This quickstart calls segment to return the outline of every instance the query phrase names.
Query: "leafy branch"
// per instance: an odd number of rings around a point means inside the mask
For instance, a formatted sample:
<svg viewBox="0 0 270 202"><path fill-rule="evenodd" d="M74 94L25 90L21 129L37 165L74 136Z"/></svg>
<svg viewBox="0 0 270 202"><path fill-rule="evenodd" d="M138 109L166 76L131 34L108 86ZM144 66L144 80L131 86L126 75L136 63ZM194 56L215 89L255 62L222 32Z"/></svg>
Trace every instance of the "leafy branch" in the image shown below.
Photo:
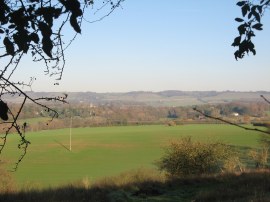
<svg viewBox="0 0 270 202"><path fill-rule="evenodd" d="M32 62L41 62L45 67L45 74L56 77L56 80L61 80L66 62L65 55L65 51L74 40L77 35L81 33L81 26L84 15L87 11L87 8L94 9L94 0L13 0L15 1L0 0L0 44L0 61L6 64L0 71L0 124L6 126L4 134L0 135L0 154L2 153L10 133L17 133L20 137L20 141L18 148L22 150L22 154L15 165L14 170L17 170L19 164L27 153L27 149L30 143L27 139L25 134L27 123L24 123L21 127L18 121L19 117L26 102L31 102L45 109L45 111L50 112L51 120L58 117L57 111L49 107L46 103L54 101L55 102L66 103L67 95L52 97L33 98L23 89L26 87L32 91L31 87L36 78L30 78L30 81L26 83L22 81L13 81L12 77L24 55L28 55L32 56ZM18 111L12 111L8 103L5 102L5 96L23 97L23 100ZM111 7L108 13L110 14L118 7L123 0L105 0L100 3L106 5L96 9L99 11L110 5ZM64 37L63 28L70 26L74 31L74 37L70 40L66 41Z"/></svg>
<svg viewBox="0 0 270 202"><path fill-rule="evenodd" d="M235 22L242 23L238 27L239 36L237 36L232 44L232 46L236 47L237 49L234 54L236 60L238 59L242 59L245 55L246 54L253 53L253 55L256 55L256 52L254 43L252 42L252 38L255 37L255 31L259 31L263 30L263 25L261 22L261 20L267 8L268 9L270 5L270 0L261 0L256 4L252 3L255 2L250 0L246 0L244 1L238 1L236 5L240 7L242 13L242 17L235 18Z"/></svg>

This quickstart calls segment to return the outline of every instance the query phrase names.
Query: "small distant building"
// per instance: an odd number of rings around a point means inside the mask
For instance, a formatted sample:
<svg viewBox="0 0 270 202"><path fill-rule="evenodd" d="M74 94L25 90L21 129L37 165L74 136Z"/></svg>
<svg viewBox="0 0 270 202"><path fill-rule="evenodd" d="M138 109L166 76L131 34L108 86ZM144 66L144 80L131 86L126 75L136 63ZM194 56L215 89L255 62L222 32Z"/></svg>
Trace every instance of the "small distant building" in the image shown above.
<svg viewBox="0 0 270 202"><path fill-rule="evenodd" d="M239 116L239 113L235 112L234 113L233 111L232 116L237 117Z"/></svg>
<svg viewBox="0 0 270 202"><path fill-rule="evenodd" d="M198 118L200 120L206 120L205 116L201 115L199 115Z"/></svg>
<svg viewBox="0 0 270 202"><path fill-rule="evenodd" d="M96 106L92 103L90 103L89 106L89 108L96 108Z"/></svg>

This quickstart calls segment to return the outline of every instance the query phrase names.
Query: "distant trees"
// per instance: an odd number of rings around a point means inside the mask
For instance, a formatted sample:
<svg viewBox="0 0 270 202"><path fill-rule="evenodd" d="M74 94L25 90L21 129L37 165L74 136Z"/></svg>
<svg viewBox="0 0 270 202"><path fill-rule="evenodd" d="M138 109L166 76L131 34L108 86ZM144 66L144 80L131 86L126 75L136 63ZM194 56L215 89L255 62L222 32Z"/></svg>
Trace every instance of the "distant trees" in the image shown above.
<svg viewBox="0 0 270 202"><path fill-rule="evenodd" d="M137 106L129 105L124 106L120 104L96 105L93 107L89 107L89 104L79 103L70 105L50 104L49 107L54 108L58 113L58 118L51 122L50 120L51 112L46 111L34 104L29 103L25 105L20 114L20 118L18 122L21 126L24 122L23 121L27 121L27 126L26 131L34 131L50 129L66 128L69 127L70 117L73 117L73 127L107 126L118 125L131 125L160 124L175 125L189 123L217 123L215 120L207 119L203 116L198 114L191 107L156 107L140 105ZM233 103L206 105L201 105L200 109L207 115L218 117L233 121L236 123L263 123L269 119L270 115L267 111L269 109L269 105L264 102L247 102L243 103L237 102L231 102ZM12 111L19 110L20 106L19 104L12 104L10 107ZM234 109L244 112L235 118L234 114L238 111ZM5 132L5 125L1 124L0 127L0 131ZM16 132L13 128L12 132Z"/></svg>
<svg viewBox="0 0 270 202"><path fill-rule="evenodd" d="M175 109L170 109L168 112L168 116L166 117L171 118L175 119L179 117L178 116Z"/></svg>
<svg viewBox="0 0 270 202"><path fill-rule="evenodd" d="M7 140L7 136L11 130L15 130L21 138L21 142L20 146L24 151L19 161L23 158L29 143L26 139L23 128L17 121L26 102L32 102L50 112L52 119L58 116L58 112L47 105L47 101L54 101L66 103L67 95L52 97L33 98L24 90L28 87L31 91L31 86L35 79L33 76L29 81L14 81L12 77L24 55L28 55L32 57L33 62L41 62L45 67L45 73L50 76L55 76L56 80L55 84L58 84L57 80L61 80L66 62L65 51L76 37L78 33L81 33L81 26L85 13L89 8L91 9L96 5L97 7L96 12L109 8L101 17L90 22L100 21L112 13L116 8L120 7L123 0L106 0L102 1L94 0L13 0L15 1L0 0L0 35L2 45L0 51L0 58L3 65L0 71L0 117L2 122L7 128L3 136L1 137L2 141L0 148L1 153ZM255 4L254 1L247 0L245 1L240 1L236 4L241 8L243 18L236 18L236 22L243 23L238 27L239 35L235 39L232 45L238 48L234 54L236 59L244 57L244 55L250 53L256 54L255 47L251 38L255 36L255 30L262 30L263 25L261 19L265 11L269 8L270 0L262 0ZM12 111L8 103L5 102L5 95L14 96L21 96L22 100L21 105L18 110ZM64 27L74 30L74 37L65 41L63 33Z"/></svg>

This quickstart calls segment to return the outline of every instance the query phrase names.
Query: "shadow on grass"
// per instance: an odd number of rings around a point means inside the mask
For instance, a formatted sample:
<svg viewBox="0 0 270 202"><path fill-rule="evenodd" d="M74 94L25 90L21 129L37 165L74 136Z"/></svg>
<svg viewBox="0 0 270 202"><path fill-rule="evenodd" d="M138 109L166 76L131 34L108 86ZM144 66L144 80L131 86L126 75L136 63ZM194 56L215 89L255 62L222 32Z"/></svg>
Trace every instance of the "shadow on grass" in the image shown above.
<svg viewBox="0 0 270 202"><path fill-rule="evenodd" d="M55 201L76 201L111 202L140 201L150 201L157 202L163 201L167 202L180 201L245 201L270 201L270 172L266 170L258 171L241 173L225 174L203 176L180 178L165 178L161 176L152 177L146 176L149 175L141 172L131 173L110 178L106 178L89 186L84 182L78 182L68 186L53 189L37 190L28 190L9 193L4 193L0 194L0 201L10 202L17 201L36 201L40 202Z"/></svg>
<svg viewBox="0 0 270 202"><path fill-rule="evenodd" d="M54 141L65 149L69 151L70 151L70 149L60 142L56 140L54 140Z"/></svg>

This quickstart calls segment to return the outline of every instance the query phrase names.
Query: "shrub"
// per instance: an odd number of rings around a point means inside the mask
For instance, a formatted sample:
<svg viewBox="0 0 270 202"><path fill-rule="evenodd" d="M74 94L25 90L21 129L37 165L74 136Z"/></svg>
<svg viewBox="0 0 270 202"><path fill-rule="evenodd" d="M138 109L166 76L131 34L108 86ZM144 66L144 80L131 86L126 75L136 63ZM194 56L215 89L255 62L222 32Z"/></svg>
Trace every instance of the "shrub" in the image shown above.
<svg viewBox="0 0 270 202"><path fill-rule="evenodd" d="M120 175L111 177L105 177L95 182L92 186L95 187L103 188L108 187L125 187L134 186L137 184L144 184L154 182L164 182L166 178L163 174L162 176L159 171L152 169L144 168L140 168L138 169L129 171L121 173Z"/></svg>
<svg viewBox="0 0 270 202"><path fill-rule="evenodd" d="M190 137L186 137L181 139L177 141L173 141L170 146L166 148L164 156L159 160L157 164L160 170L164 171L168 174L172 176L183 176L216 173L226 169L226 164L234 154L229 146L219 142L207 143L200 142L196 141L192 141ZM237 166L230 166L230 169L235 167Z"/></svg>
<svg viewBox="0 0 270 202"><path fill-rule="evenodd" d="M239 157L237 156L231 156L225 160L223 164L223 170L227 172L234 172L236 171L241 172L245 171L245 167L244 166L240 161Z"/></svg>
<svg viewBox="0 0 270 202"><path fill-rule="evenodd" d="M169 126L176 126L177 125L175 121L170 121L166 124Z"/></svg>
<svg viewBox="0 0 270 202"><path fill-rule="evenodd" d="M255 167L258 168L267 168L268 166L269 150L269 146L267 145L263 145L261 149L259 150L250 150L249 155L249 156L253 161L255 163Z"/></svg>

